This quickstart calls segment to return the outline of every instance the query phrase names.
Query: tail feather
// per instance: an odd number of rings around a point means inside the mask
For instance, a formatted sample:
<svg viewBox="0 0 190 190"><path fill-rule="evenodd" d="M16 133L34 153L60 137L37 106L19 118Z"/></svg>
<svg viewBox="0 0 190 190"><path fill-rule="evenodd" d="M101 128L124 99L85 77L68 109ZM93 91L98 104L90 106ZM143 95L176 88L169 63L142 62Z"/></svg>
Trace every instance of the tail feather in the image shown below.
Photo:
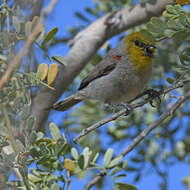
<svg viewBox="0 0 190 190"><path fill-rule="evenodd" d="M53 106L53 110L54 109L58 111L65 111L73 106L83 100L81 97L77 96L77 94L73 94L75 95L72 95L67 98L66 98L63 100L54 104Z"/></svg>

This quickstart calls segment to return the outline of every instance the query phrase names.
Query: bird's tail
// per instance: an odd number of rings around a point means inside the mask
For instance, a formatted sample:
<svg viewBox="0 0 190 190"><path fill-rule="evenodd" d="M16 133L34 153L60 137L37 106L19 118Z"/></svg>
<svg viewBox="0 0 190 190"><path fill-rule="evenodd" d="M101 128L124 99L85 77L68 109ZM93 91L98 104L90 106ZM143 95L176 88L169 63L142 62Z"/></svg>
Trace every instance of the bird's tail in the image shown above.
<svg viewBox="0 0 190 190"><path fill-rule="evenodd" d="M76 94L75 94L73 95L72 95L67 98L66 98L63 100L54 104L53 106L53 110L54 109L58 111L65 111L73 106L83 100L83 98Z"/></svg>

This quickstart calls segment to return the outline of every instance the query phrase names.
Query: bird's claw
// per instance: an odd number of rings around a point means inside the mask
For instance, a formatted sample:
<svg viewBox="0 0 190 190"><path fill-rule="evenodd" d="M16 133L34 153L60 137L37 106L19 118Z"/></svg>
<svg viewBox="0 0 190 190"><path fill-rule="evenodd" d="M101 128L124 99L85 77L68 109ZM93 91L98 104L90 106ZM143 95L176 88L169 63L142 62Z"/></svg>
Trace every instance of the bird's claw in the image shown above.
<svg viewBox="0 0 190 190"><path fill-rule="evenodd" d="M121 107L122 105L126 110L125 116L129 115L131 113L133 109L133 108L130 104L126 103L121 103Z"/></svg>
<svg viewBox="0 0 190 190"><path fill-rule="evenodd" d="M152 107L156 107L153 103L153 99L157 99L160 105L161 101L160 94L161 96L160 92L157 91L152 89L149 89L147 90L143 93L148 95L148 98L147 99L151 98L150 103L150 104Z"/></svg>

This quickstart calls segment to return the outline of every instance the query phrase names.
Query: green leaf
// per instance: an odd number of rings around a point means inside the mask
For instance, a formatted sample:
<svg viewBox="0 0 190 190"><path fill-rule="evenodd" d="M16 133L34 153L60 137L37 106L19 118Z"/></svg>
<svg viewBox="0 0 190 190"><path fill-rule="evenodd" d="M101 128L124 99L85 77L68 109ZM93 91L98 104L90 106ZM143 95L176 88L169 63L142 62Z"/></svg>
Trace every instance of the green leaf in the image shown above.
<svg viewBox="0 0 190 190"><path fill-rule="evenodd" d="M187 48L181 53L179 57L180 59L181 64L185 65L185 66L189 64L190 64L190 47Z"/></svg>
<svg viewBox="0 0 190 190"><path fill-rule="evenodd" d="M185 150L185 145L183 141L178 141L175 146L175 152L177 156L179 159L183 159L186 153Z"/></svg>
<svg viewBox="0 0 190 190"><path fill-rule="evenodd" d="M35 40L37 43L42 40L43 36L44 38L45 30L43 26L40 31Z"/></svg>
<svg viewBox="0 0 190 190"><path fill-rule="evenodd" d="M43 181L41 177L38 177L34 175L30 174L28 174L28 178L31 182L36 183L42 182Z"/></svg>
<svg viewBox="0 0 190 190"><path fill-rule="evenodd" d="M36 141L37 141L43 138L44 136L45 135L41 132L38 132L37 135Z"/></svg>
<svg viewBox="0 0 190 190"><path fill-rule="evenodd" d="M34 116L32 115L28 117L25 122L25 126L28 130L32 130L33 126L34 127L36 120Z"/></svg>
<svg viewBox="0 0 190 190"><path fill-rule="evenodd" d="M142 159L135 157L134 157L131 159L132 161L137 163L142 162Z"/></svg>
<svg viewBox="0 0 190 190"><path fill-rule="evenodd" d="M30 149L30 155L33 157L39 157L40 156L39 149L39 148L34 147Z"/></svg>
<svg viewBox="0 0 190 190"><path fill-rule="evenodd" d="M19 33L21 28L20 22L18 18L15 16L13 16L12 19L13 25L15 29L16 32Z"/></svg>
<svg viewBox="0 0 190 190"><path fill-rule="evenodd" d="M22 142L18 139L16 139L16 146L18 151L20 152L24 152L25 150L25 148Z"/></svg>
<svg viewBox="0 0 190 190"><path fill-rule="evenodd" d="M123 157L122 155L118 157L117 157L111 161L109 165L106 167L110 168L114 167L119 164Z"/></svg>
<svg viewBox="0 0 190 190"><path fill-rule="evenodd" d="M83 168L86 169L87 168L89 163L89 159L91 154L89 151L89 148L87 147L85 147L82 154L84 155L84 164Z"/></svg>
<svg viewBox="0 0 190 190"><path fill-rule="evenodd" d="M134 186L130 184L122 183L115 183L117 188L120 190L136 190L138 189Z"/></svg>
<svg viewBox="0 0 190 190"><path fill-rule="evenodd" d="M188 28L190 24L190 16L189 12L187 16L186 14L186 21L188 24Z"/></svg>
<svg viewBox="0 0 190 190"><path fill-rule="evenodd" d="M190 32L185 30L180 30L176 32L175 31L172 35L172 39L173 38L175 42L179 43L184 41L186 38L187 37L189 36Z"/></svg>
<svg viewBox="0 0 190 190"><path fill-rule="evenodd" d="M65 60L62 56L58 55L56 55L51 58L58 63L63 65L66 66L66 64Z"/></svg>
<svg viewBox="0 0 190 190"><path fill-rule="evenodd" d="M167 26L168 28L174 30L176 30L177 31L182 29L180 24L178 24L180 23L176 21L178 20L171 19L169 21L168 19Z"/></svg>
<svg viewBox="0 0 190 190"><path fill-rule="evenodd" d="M33 144L34 144L37 138L37 135L35 131L32 131L29 139L30 139L30 143Z"/></svg>
<svg viewBox="0 0 190 190"><path fill-rule="evenodd" d="M117 180L122 178L127 176L125 175L127 174L119 174L115 176L114 175L113 180Z"/></svg>
<svg viewBox="0 0 190 190"><path fill-rule="evenodd" d="M163 22L160 18L154 17L153 17L149 23L147 25L147 29L153 36L158 37L160 38L164 36L164 32L162 32L166 29L166 25L165 22Z"/></svg>
<svg viewBox="0 0 190 190"><path fill-rule="evenodd" d="M155 41L155 39L152 33L150 33L150 31L143 29L145 30L141 30L142 34L148 38L149 40L154 41ZM164 34L163 33L163 35L164 35Z"/></svg>
<svg viewBox="0 0 190 190"><path fill-rule="evenodd" d="M180 5L174 5L176 6L168 5L166 8L167 12L174 15L178 15L180 12L182 10Z"/></svg>
<svg viewBox="0 0 190 190"><path fill-rule="evenodd" d="M127 167L127 171L137 171L137 168L133 167Z"/></svg>
<svg viewBox="0 0 190 190"><path fill-rule="evenodd" d="M58 28L56 27L54 28L47 33L49 34L47 34L42 42L41 46L44 47L45 47L46 44L54 37L58 30Z"/></svg>
<svg viewBox="0 0 190 190"><path fill-rule="evenodd" d="M55 154L58 156L62 154L60 153L62 153L64 149L66 144L64 139L62 138L58 139L58 141L56 143L55 150Z"/></svg>
<svg viewBox="0 0 190 190"><path fill-rule="evenodd" d="M122 169L126 169L128 164L128 162L126 160L122 162L122 167L121 165Z"/></svg>
<svg viewBox="0 0 190 190"><path fill-rule="evenodd" d="M27 36L27 38L30 34L32 30L32 22L27 22L25 26L25 36Z"/></svg>
<svg viewBox="0 0 190 190"><path fill-rule="evenodd" d="M186 14L185 13L181 13L179 16L179 22L185 27L183 28L187 28L188 30L189 27L188 18Z"/></svg>
<svg viewBox="0 0 190 190"><path fill-rule="evenodd" d="M106 169L109 165L113 156L114 151L113 150L112 148L109 148L106 152L104 156L103 165Z"/></svg>
<svg viewBox="0 0 190 190"><path fill-rule="evenodd" d="M53 123L53 122L49 124L50 133L52 137L54 140L59 140L57 139L61 138L60 132L58 127Z"/></svg>
<svg viewBox="0 0 190 190"><path fill-rule="evenodd" d="M71 154L74 159L77 160L78 160L79 156L77 149L73 147L71 150Z"/></svg>
<svg viewBox="0 0 190 190"><path fill-rule="evenodd" d="M140 178L141 177L139 173L135 176L134 181L137 182L138 182Z"/></svg>
<svg viewBox="0 0 190 190"><path fill-rule="evenodd" d="M99 152L98 154L97 152L92 161L92 163L95 163L97 160L99 156Z"/></svg>
<svg viewBox="0 0 190 190"><path fill-rule="evenodd" d="M51 185L51 190L60 190L60 188L58 184L54 183Z"/></svg>
<svg viewBox="0 0 190 190"><path fill-rule="evenodd" d="M91 7L87 7L86 6L85 11L97 17L97 11L93 9L89 8Z"/></svg>
<svg viewBox="0 0 190 190"><path fill-rule="evenodd" d="M85 155L81 154L78 160L78 164L81 170L85 169L84 168L84 156Z"/></svg>
<svg viewBox="0 0 190 190"><path fill-rule="evenodd" d="M85 22L89 22L89 19L87 18L79 12L76 12L75 15L83 21Z"/></svg>
<svg viewBox="0 0 190 190"><path fill-rule="evenodd" d="M69 144L65 144L63 148L62 155L63 156L69 153L70 151L71 146Z"/></svg>
<svg viewBox="0 0 190 190"><path fill-rule="evenodd" d="M112 176L121 171L122 169L123 171L123 168L117 167L113 168L113 169L110 174Z"/></svg>

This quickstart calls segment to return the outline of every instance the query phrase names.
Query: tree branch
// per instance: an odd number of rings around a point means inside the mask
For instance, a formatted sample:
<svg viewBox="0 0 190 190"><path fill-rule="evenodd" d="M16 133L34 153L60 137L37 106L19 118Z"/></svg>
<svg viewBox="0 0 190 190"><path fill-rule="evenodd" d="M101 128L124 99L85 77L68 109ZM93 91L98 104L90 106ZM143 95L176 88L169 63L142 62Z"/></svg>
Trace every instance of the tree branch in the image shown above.
<svg viewBox="0 0 190 190"><path fill-rule="evenodd" d="M158 127L161 122L162 122L170 116L173 116L174 112L187 100L190 98L190 91L185 95L180 97L176 103L175 103L163 113L161 114L159 118L155 121L147 128L138 135L133 141L120 155L124 156L131 151L146 137L154 128Z"/></svg>
<svg viewBox="0 0 190 190"><path fill-rule="evenodd" d="M130 28L146 22L153 16L159 16L163 11L168 4L173 4L173 0L166 0L162 1L156 0L155 3L147 3L139 4L133 7L126 7L118 11L115 11L99 19L93 23L87 28L81 32L72 40L71 44L73 45L71 49L66 58L67 65L66 69L60 66L59 73L55 82L54 83L54 87L57 91L52 91L45 87L41 91L33 100L32 105L32 114L36 117L37 125L37 129L43 126L48 116L50 110L48 108L52 106L66 89L69 85L85 66L95 53L102 45L105 41L111 37L124 31Z"/></svg>
<svg viewBox="0 0 190 190"><path fill-rule="evenodd" d="M172 116L177 109L187 100L190 99L190 92L189 90L186 94L186 95L180 97L176 103L175 103L163 113L162 113L158 119L154 121L151 125L139 134L132 142L119 156L125 156L137 146L152 130L159 126L159 124L169 117L170 116ZM88 190L106 175L106 173L104 172L102 172L96 176L89 182L87 184L84 189L84 190ZM189 80L190 82L190 79L188 79Z"/></svg>
<svg viewBox="0 0 190 190"><path fill-rule="evenodd" d="M83 130L82 131L77 137L72 140L76 143L80 138L81 138L91 132L97 129L105 124L115 120L119 117L125 114L129 115L131 112L126 113L126 109L124 109L106 119L104 119L98 122ZM172 86L168 87L164 90L159 92L160 95L166 94L175 89L180 88L181 88L186 84L190 82L190 78L187 78ZM150 97L146 99L137 103L131 105L133 111L136 108L141 107L145 104L153 100L153 97Z"/></svg>
<svg viewBox="0 0 190 190"><path fill-rule="evenodd" d="M102 178L106 175L106 172L102 172L95 177L88 183L87 184L84 188L84 190L88 190Z"/></svg>

